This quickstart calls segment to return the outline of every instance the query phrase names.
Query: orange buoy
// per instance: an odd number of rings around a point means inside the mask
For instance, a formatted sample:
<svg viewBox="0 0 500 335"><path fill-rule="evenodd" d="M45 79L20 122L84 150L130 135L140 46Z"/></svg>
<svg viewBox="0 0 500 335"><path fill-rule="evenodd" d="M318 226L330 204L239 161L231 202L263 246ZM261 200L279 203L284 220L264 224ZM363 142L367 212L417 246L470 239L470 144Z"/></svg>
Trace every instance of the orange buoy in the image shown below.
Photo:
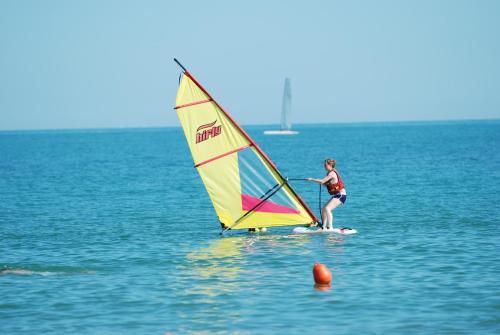
<svg viewBox="0 0 500 335"><path fill-rule="evenodd" d="M328 268L323 264L315 262L313 269L313 274L315 283L319 285L328 285L330 284L332 279L332 275Z"/></svg>

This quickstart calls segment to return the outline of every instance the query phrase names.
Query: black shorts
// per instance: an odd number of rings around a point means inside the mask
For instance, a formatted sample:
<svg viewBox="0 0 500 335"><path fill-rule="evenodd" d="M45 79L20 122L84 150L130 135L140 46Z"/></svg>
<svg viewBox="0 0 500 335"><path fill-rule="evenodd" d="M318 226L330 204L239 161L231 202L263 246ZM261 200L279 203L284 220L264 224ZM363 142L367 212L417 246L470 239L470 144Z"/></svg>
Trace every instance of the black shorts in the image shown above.
<svg viewBox="0 0 500 335"><path fill-rule="evenodd" d="M339 199L342 204L344 204L346 200L346 197L348 197L344 194L338 193L334 195L333 195L332 199Z"/></svg>

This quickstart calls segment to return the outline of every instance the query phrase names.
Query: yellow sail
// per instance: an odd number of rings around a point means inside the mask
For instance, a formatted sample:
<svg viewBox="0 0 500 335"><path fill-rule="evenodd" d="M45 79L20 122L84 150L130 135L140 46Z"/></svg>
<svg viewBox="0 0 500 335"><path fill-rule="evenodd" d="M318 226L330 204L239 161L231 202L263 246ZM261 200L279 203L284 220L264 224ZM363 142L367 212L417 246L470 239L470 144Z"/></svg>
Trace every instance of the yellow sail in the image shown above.
<svg viewBox="0 0 500 335"><path fill-rule="evenodd" d="M196 167L212 202L222 227L226 229L241 229L304 224L318 221L313 213L288 184L272 163L257 145L231 117L220 106L196 80L189 72L184 71L178 89L175 108L181 123Z"/></svg>

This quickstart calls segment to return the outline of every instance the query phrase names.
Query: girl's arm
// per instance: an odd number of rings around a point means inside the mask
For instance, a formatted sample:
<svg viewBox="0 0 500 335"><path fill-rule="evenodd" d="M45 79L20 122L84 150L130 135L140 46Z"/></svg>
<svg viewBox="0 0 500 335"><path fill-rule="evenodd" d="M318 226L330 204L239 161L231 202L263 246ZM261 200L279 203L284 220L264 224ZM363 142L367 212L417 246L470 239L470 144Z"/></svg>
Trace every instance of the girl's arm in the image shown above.
<svg viewBox="0 0 500 335"><path fill-rule="evenodd" d="M334 177L329 174L322 179L307 178L308 182L309 181L315 182L320 184L324 184L329 181L329 180L333 178Z"/></svg>

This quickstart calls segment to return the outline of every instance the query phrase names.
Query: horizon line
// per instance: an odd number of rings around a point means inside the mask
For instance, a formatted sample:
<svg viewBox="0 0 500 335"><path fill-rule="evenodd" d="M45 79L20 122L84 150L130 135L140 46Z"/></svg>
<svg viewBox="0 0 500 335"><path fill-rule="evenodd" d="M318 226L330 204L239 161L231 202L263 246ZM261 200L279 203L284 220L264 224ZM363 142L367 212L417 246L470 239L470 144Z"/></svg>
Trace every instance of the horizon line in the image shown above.
<svg viewBox="0 0 500 335"><path fill-rule="evenodd" d="M321 123L315 122L293 123L292 126L303 125L323 125L346 124L376 124L399 123L414 123L449 122L472 121L500 121L500 117L498 118L473 118L441 119L403 120L356 121L342 121ZM178 125L146 126L126 126L80 127L50 128L28 128L6 129L0 129L0 132L17 132L48 131L67 131L90 130L114 130L137 129L153 129L176 128L183 128L180 124ZM247 123L239 125L244 126L279 126L279 123Z"/></svg>

